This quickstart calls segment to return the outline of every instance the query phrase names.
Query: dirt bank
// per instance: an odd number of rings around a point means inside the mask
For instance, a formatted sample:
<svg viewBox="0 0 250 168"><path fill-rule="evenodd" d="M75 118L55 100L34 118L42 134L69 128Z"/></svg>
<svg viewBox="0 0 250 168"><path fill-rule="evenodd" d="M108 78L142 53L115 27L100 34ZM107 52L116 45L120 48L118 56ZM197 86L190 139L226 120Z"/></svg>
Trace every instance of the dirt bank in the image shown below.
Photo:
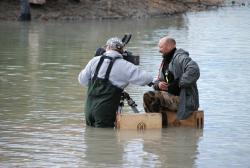
<svg viewBox="0 0 250 168"><path fill-rule="evenodd" d="M47 0L45 5L38 6L31 5L31 12L32 20L72 20L95 19L105 19L128 18L143 18L181 13L188 11L201 10L205 10L211 7L218 7L223 4L224 0L80 0L78 3L74 0ZM1 0L0 3L0 20L17 20L20 13L20 6L19 1Z"/></svg>

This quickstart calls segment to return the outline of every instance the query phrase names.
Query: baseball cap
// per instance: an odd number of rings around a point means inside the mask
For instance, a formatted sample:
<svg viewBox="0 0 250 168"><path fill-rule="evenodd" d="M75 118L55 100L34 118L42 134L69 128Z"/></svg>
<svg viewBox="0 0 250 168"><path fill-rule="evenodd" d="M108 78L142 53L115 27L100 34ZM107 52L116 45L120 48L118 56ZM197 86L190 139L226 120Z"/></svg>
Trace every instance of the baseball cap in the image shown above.
<svg viewBox="0 0 250 168"><path fill-rule="evenodd" d="M122 49L124 47L123 43L121 39L117 37L113 37L109 39L108 39L106 43L106 45L110 47L112 49Z"/></svg>

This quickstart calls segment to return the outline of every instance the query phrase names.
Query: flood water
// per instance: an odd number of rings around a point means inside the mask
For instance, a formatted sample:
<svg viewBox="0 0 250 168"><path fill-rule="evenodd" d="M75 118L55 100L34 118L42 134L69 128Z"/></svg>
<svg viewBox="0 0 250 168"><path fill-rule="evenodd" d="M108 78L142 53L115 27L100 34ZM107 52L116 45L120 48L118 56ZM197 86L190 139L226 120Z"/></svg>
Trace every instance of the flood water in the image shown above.
<svg viewBox="0 0 250 168"><path fill-rule="evenodd" d="M0 167L127 167L152 167L187 168L191 167L206 168L236 167L241 168L250 167L250 91L249 87L250 79L250 7L236 7L196 13L189 13L185 15L141 20L85 21L79 23L73 22L33 22L29 23L9 22L0 22ZM201 71L201 76L198 82L201 109L205 111L205 125L203 131L191 128L170 128L145 132L127 131L119 131L112 129L85 128L83 107L86 99L86 89L78 84L77 77L80 71L93 56L96 48L103 45L108 38L114 36L121 36L129 31L134 35L127 48L128 50L140 55L140 68L145 69L156 77L161 58L157 46L159 38L165 35L170 35L176 38L178 48L182 48L189 51L191 57L199 64ZM142 102L143 93L152 89L148 87L130 86L126 90L136 102L140 111L143 111ZM132 112L126 105L123 112Z"/></svg>

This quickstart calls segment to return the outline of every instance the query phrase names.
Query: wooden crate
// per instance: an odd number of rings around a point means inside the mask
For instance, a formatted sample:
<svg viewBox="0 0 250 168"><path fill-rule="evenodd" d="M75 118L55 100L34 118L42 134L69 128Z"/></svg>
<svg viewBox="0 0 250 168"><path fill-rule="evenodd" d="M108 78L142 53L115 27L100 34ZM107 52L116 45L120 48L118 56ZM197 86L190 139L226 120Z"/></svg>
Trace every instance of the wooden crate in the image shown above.
<svg viewBox="0 0 250 168"><path fill-rule="evenodd" d="M192 127L196 128L201 129L204 127L204 112L201 110L197 110L199 111L194 111L190 117L184 120L180 120L176 122L176 112L167 111L168 122L168 126L185 126Z"/></svg>
<svg viewBox="0 0 250 168"><path fill-rule="evenodd" d="M162 115L159 113L123 113L117 115L116 127L120 129L135 129L139 130L152 129L161 129L162 127Z"/></svg>
<svg viewBox="0 0 250 168"><path fill-rule="evenodd" d="M136 129L140 130L151 129L157 129L162 128L162 115L159 113L123 113L118 115L117 116L116 127L120 129ZM182 120L176 121L176 112L168 111L167 112L168 122L168 126L171 127L180 127L178 126L185 127L192 127L196 128L201 129L204 127L204 112L201 110L197 110L199 111L194 111L190 117L184 120Z"/></svg>

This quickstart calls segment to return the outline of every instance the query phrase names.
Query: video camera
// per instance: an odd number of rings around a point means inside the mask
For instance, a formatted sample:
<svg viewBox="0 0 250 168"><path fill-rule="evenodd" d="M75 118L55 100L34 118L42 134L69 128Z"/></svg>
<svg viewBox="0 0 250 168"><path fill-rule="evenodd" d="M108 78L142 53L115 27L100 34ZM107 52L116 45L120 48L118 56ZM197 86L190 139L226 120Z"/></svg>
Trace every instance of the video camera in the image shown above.
<svg viewBox="0 0 250 168"><path fill-rule="evenodd" d="M139 65L139 56L137 55L133 55L132 52L126 51L125 50L122 54L124 60L125 60L134 64L135 65ZM132 36L131 34L125 34L123 38L122 37L123 46L124 46L129 43L130 40ZM96 51L95 56L98 56L103 54L107 51L103 48L98 48Z"/></svg>

